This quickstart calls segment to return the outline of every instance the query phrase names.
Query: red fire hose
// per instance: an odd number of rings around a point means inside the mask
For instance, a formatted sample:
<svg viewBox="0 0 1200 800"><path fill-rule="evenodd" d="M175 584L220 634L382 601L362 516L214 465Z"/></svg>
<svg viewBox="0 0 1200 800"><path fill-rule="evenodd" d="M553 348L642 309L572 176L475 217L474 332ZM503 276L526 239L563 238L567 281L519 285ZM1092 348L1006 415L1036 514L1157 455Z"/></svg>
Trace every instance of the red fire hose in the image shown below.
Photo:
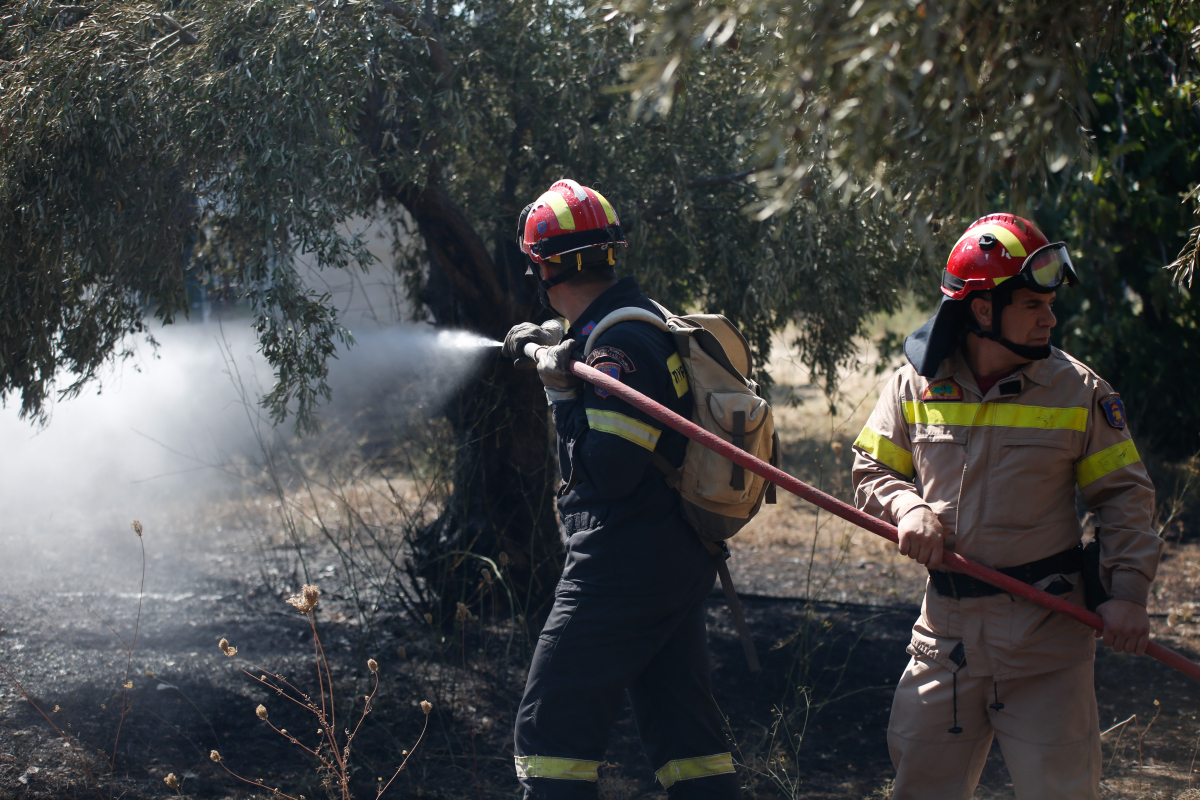
<svg viewBox="0 0 1200 800"><path fill-rule="evenodd" d="M578 361L572 361L571 371L582 379L620 397L656 419L743 467L801 498L854 524L893 542L898 542L898 532L896 528L802 482L788 474L752 456L609 376ZM942 559L945 565L1003 590L1064 614L1097 631L1103 631L1103 622L1100 616L1065 600L951 552L945 552ZM1145 653L1200 683L1200 665L1157 643L1150 642ZM537 345L529 344L526 349L527 355L536 360Z"/></svg>

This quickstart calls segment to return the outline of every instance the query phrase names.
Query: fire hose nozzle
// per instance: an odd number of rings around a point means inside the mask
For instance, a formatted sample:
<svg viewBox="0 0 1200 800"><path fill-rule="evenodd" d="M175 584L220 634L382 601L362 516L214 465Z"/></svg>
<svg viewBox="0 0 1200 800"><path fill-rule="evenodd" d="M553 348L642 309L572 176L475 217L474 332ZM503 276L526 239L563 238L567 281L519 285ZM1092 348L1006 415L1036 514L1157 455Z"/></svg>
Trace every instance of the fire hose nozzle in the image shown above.
<svg viewBox="0 0 1200 800"><path fill-rule="evenodd" d="M524 346L524 355L535 363L536 363L539 357L540 351L547 349L547 346L538 344L533 342L530 342Z"/></svg>

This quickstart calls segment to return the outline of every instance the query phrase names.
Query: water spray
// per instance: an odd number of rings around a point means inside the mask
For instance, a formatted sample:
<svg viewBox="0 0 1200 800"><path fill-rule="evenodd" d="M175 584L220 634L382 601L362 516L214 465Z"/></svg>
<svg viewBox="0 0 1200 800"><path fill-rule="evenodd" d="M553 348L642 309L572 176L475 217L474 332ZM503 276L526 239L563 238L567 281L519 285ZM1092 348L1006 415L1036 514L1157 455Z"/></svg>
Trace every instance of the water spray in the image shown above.
<svg viewBox="0 0 1200 800"><path fill-rule="evenodd" d="M502 342L490 339L484 336L467 331L460 331L442 330L437 333L436 340L436 346L441 348L456 349L489 348L498 348L503 346Z"/></svg>
<svg viewBox="0 0 1200 800"><path fill-rule="evenodd" d="M897 528L804 483L792 476L756 458L611 377L578 361L571 361L570 370L579 378L617 396L682 434L795 495L870 532L895 543L899 540ZM1065 600L951 552L944 552L943 562L946 566L992 585L1002 590L1068 616L1097 631L1103 631L1104 623L1100 616ZM1150 642L1144 653L1200 683L1200 665L1155 642ZM536 362L540 351L547 348L530 342L525 348L525 355Z"/></svg>

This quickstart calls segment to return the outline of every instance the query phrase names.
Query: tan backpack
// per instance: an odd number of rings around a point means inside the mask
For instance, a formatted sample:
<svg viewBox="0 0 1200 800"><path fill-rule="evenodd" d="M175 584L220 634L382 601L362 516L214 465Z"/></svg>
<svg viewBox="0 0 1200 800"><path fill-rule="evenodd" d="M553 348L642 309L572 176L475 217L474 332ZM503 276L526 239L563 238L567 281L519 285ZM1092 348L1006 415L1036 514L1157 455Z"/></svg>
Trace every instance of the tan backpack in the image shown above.
<svg viewBox="0 0 1200 800"><path fill-rule="evenodd" d="M672 335L679 355L667 360L676 388L690 386L694 400L692 422L760 459L776 466L779 451L771 407L760 395L757 383L750 377L753 369L750 350L745 338L725 316L714 314L675 316L659 305L667 321L645 309L630 307L615 310L603 318L590 333L585 345L585 359L602 333L619 322L638 321L650 323ZM695 441L689 440L683 464L677 471L656 451L651 460L665 475L669 484L682 494L684 514L701 538L720 542L733 536L759 511L763 502L775 503L775 485Z"/></svg>
<svg viewBox="0 0 1200 800"><path fill-rule="evenodd" d="M752 379L753 367L749 344L733 324L722 315L676 316L655 302L666 321L646 309L627 307L613 311L596 324L585 343L585 360L601 333L621 321L648 322L672 335L678 352L667 360L674 386L681 396L690 387L694 399L693 422L756 457L778 467L779 443L770 406L760 395L757 383ZM652 454L652 462L681 495L683 514L717 562L718 574L752 673L761 669L727 565L729 550L722 542L736 534L760 509L763 502L775 503L775 485L693 440L689 439L682 466L677 471L658 451Z"/></svg>

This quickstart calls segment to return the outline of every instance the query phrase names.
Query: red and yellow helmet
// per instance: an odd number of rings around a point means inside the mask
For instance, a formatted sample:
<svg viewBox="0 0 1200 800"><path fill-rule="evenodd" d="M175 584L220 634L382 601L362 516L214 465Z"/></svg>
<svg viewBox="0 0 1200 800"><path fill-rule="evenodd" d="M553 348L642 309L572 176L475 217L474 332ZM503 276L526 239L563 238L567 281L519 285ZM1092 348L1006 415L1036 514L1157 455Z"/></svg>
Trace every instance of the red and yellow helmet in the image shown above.
<svg viewBox="0 0 1200 800"><path fill-rule="evenodd" d="M941 289L946 296L955 300L964 299L970 292L994 289L1010 278L1022 278L1017 286L1043 293L1053 291L1065 281L1074 286L1078 281L1064 242L1051 244L1043 233L1029 220L1010 214L989 214L970 225L952 249L943 276Z"/></svg>
<svg viewBox="0 0 1200 800"><path fill-rule="evenodd" d="M1012 301L1012 289L1027 288L1039 293L1052 292L1065 282L1075 286L1078 280L1064 242L1050 244L1044 234L1029 220L1010 214L990 214L972 223L953 247L943 274L941 289L944 296L936 314L905 340L904 354L920 375L931 378L936 374L942 361L958 348L964 330L998 342L1024 358L1043 359L1050 355L1052 347L1015 344L1001 337L1001 317L1004 307ZM992 330L980 330L966 302L972 292L997 290L993 296Z"/></svg>
<svg viewBox="0 0 1200 800"><path fill-rule="evenodd" d="M604 248L610 251L608 261L612 263L611 251L616 244L627 245L615 210L606 198L598 192L573 180L563 179L553 184L550 189L522 211L519 227L521 248L536 264L568 253L580 252L592 248Z"/></svg>

